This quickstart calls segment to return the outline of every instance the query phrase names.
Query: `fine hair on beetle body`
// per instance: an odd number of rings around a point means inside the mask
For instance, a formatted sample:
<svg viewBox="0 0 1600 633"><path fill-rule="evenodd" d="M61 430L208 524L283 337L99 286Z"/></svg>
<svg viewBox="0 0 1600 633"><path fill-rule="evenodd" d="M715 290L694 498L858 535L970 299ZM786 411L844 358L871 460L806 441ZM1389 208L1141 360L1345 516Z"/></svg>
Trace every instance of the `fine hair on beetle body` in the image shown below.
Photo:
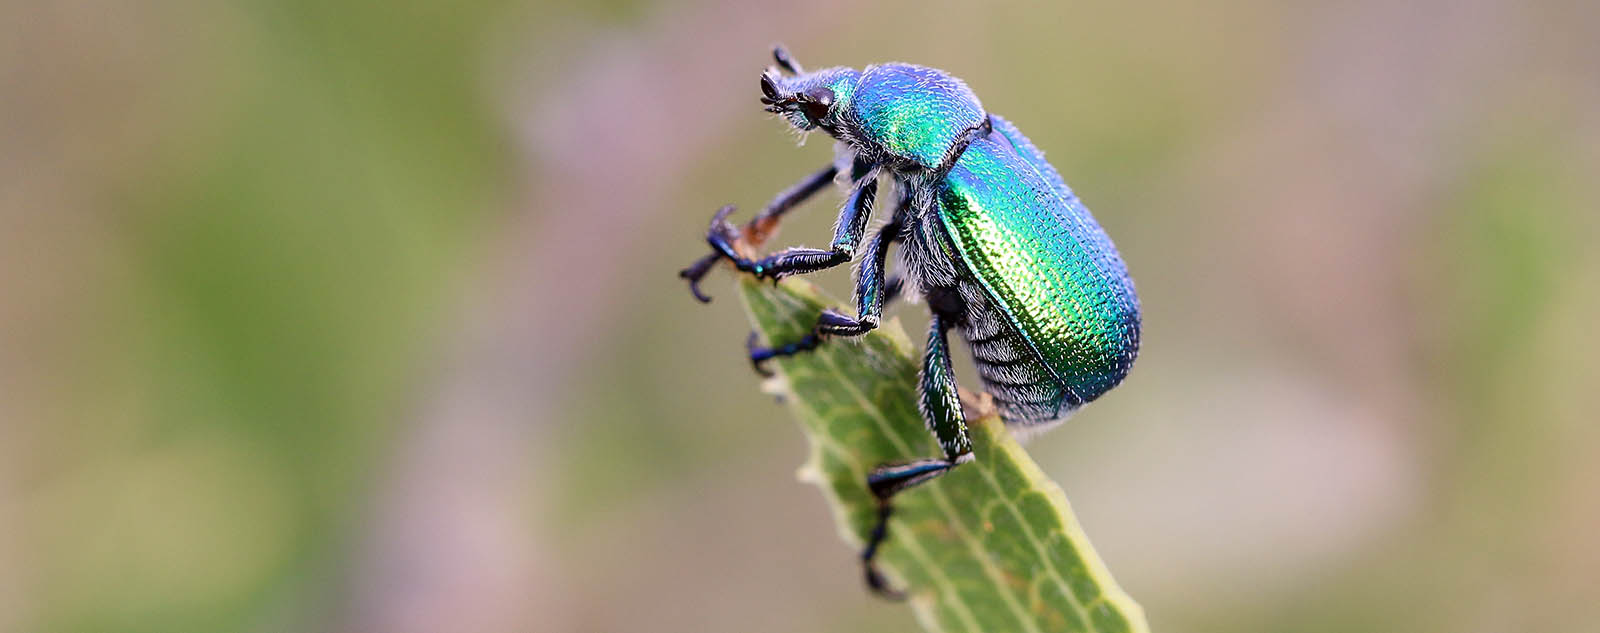
<svg viewBox="0 0 1600 633"><path fill-rule="evenodd" d="M764 375L768 361L808 352L834 339L859 337L879 327L887 307L901 296L922 299L931 317L919 378L918 408L942 455L879 466L870 471L865 485L879 502L878 518L861 555L866 585L881 596L898 596L873 563L878 549L887 537L893 495L931 480L974 457L952 364L949 335L953 330L968 347L984 389L1008 428L1031 434L1055 425L1123 381L1138 354L1141 312L1132 280L1112 241L1042 153L1009 121L988 111L963 81L936 69L901 63L805 70L781 45L773 50L774 64L760 75L761 104L803 135L820 130L837 141L832 161L781 193L741 228L728 222L731 204L714 213L706 238L711 252L680 272L697 299L708 301L698 283L720 260L764 280L810 273L854 262L854 315L832 309L823 311L812 330L800 339L759 346L753 334L748 343L749 362ZM787 213L832 184L846 191L828 248L790 247L759 258L741 250L764 242Z"/></svg>

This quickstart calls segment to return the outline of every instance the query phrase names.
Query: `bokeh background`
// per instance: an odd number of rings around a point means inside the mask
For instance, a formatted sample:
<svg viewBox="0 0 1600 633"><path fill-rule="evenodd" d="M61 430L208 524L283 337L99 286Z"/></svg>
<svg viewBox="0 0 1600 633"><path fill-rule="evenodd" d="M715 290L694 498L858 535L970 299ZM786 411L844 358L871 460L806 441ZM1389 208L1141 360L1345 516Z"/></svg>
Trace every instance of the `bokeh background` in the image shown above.
<svg viewBox="0 0 1600 633"><path fill-rule="evenodd" d="M914 630L908 611L866 597L817 491L794 480L806 443L740 359L746 325L724 272L709 281L715 303L696 305L673 274L701 252L707 215L727 201L751 210L830 156L821 136L802 146L755 103L769 44L782 40L809 66L908 60L954 71L1043 148L1115 238L1138 281L1146 313L1144 354L1127 384L1029 448L1065 489L1105 560L1159 631L1600 631L1600 149L1600 3L1456 0L1283 3L1251 0L1187 5L693 0L682 2L85 2L0 3L0 631L388 631L773 632ZM778 243L825 240L839 196L831 193L788 225ZM849 287L841 273L820 276L838 294Z"/></svg>

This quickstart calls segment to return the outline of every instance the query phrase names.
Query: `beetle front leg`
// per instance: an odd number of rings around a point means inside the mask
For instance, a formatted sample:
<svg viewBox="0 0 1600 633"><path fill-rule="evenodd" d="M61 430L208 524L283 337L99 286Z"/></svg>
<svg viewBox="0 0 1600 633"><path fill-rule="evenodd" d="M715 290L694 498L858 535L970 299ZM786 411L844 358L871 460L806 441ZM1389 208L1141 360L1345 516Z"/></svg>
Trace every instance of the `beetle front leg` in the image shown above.
<svg viewBox="0 0 1600 633"><path fill-rule="evenodd" d="M739 237L736 230L724 219L729 209L725 207L713 221L713 225L707 239L711 247L733 262L739 270L775 280L788 275L815 272L850 261L864 236L866 225L870 218L877 188L876 172L872 172L862 178L852 190L841 212L833 241L829 249L791 248L758 260L745 259L737 251L734 244Z"/></svg>
<svg viewBox="0 0 1600 633"><path fill-rule="evenodd" d="M890 499L896 494L931 480L972 459L972 448L951 365L947 334L950 325L946 318L934 312L921 378L921 408L927 425L941 447L943 458L921 459L899 464L885 464L874 469L867 475L867 486L879 503L878 517L861 554L864 576L869 589L881 596L893 599L902 598L903 594L890 588L874 562L880 545L886 540L888 521L894 511Z"/></svg>
<svg viewBox="0 0 1600 633"><path fill-rule="evenodd" d="M777 195L765 208L746 224L742 231L727 225L726 218L735 209L730 205L722 208L713 218L708 236L721 232L728 235L724 239L736 240L740 235L755 243L762 242L775 231L783 215L829 185L838 173L838 166L831 164ZM709 302L710 298L701 292L698 286L700 281L725 253L719 249L713 249L712 253L702 257L680 272L679 276L687 280L692 294L702 302Z"/></svg>

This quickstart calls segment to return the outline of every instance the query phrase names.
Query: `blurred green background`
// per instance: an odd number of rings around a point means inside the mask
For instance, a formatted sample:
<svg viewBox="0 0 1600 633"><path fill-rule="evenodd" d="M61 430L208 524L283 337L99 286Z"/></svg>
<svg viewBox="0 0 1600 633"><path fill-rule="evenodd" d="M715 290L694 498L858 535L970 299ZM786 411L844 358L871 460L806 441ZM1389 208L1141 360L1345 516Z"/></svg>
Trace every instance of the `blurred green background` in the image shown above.
<svg viewBox="0 0 1600 633"><path fill-rule="evenodd" d="M908 60L953 71L1043 148L1117 241L1139 284L1146 312L1145 351L1126 385L1029 448L1067 491L1106 562L1158 631L1600 631L1600 341L1600 72L1600 4L1589 2L1235 2L1159 7L1125 4L750 2L110 2L0 3L0 631L912 631L908 610L869 599L815 489L793 481L805 441L740 359L746 325L723 272L706 284L718 301L698 306L673 274L703 250L704 221L723 202L752 210L831 155L821 136L802 146L755 103L769 44L782 40L809 66ZM825 240L837 193L790 222L779 244ZM843 272L821 276L837 294L849 288Z"/></svg>

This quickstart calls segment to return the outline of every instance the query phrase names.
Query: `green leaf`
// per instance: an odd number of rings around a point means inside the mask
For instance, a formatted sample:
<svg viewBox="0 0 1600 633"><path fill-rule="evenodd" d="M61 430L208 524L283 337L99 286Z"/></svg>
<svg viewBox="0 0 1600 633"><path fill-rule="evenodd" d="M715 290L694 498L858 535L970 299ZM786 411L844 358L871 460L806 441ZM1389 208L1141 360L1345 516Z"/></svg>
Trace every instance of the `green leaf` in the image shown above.
<svg viewBox="0 0 1600 633"><path fill-rule="evenodd" d="M1116 585L1072 515L1064 494L1017 444L993 415L971 422L976 459L941 478L895 497L896 511L880 560L886 573L911 595L912 609L927 630L949 632L1147 632L1142 610ZM864 483L867 470L882 463L938 455L938 450L916 407L919 346L913 346L895 320L857 341L833 340L809 353L777 361L777 388L797 415L813 448L801 478L817 484L832 507L844 540L859 549L875 518L876 506ZM745 279L741 291L755 327L769 343L793 341L807 333L827 302L811 284L791 278L776 286Z"/></svg>

